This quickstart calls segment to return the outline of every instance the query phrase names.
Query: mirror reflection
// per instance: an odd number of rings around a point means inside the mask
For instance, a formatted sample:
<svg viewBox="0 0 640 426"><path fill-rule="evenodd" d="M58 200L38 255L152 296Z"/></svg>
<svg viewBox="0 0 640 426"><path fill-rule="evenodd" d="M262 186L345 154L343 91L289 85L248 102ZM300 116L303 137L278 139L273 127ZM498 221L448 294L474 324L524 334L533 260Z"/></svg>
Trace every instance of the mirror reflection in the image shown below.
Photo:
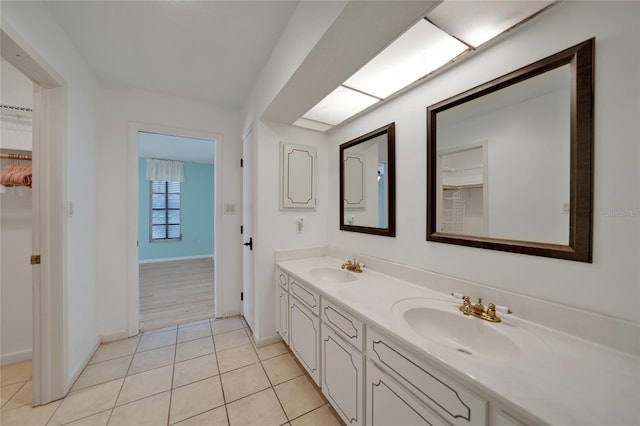
<svg viewBox="0 0 640 426"><path fill-rule="evenodd" d="M588 262L592 260L593 128L593 70L594 40L591 39L427 108L427 146L428 160L427 183L427 240L476 247Z"/></svg>
<svg viewBox="0 0 640 426"><path fill-rule="evenodd" d="M516 240L522 240L566 245L569 241L570 123L570 73L569 64L558 68L439 113L437 132L437 213L438 230L447 233Z"/></svg>
<svg viewBox="0 0 640 426"><path fill-rule="evenodd" d="M395 236L394 186L394 167L393 163L394 153L394 123L388 125L346 143L340 146L341 198L340 229L382 235Z"/></svg>

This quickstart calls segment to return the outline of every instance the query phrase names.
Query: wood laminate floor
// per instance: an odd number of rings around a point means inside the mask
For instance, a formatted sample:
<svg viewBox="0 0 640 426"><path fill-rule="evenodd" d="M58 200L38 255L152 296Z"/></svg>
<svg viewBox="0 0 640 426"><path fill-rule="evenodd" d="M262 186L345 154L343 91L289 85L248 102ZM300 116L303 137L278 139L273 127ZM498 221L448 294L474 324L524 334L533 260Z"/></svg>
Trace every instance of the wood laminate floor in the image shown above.
<svg viewBox="0 0 640 426"><path fill-rule="evenodd" d="M214 263L212 258L202 259L185 260L139 264L140 299L140 330L144 331L182 324L214 317Z"/></svg>

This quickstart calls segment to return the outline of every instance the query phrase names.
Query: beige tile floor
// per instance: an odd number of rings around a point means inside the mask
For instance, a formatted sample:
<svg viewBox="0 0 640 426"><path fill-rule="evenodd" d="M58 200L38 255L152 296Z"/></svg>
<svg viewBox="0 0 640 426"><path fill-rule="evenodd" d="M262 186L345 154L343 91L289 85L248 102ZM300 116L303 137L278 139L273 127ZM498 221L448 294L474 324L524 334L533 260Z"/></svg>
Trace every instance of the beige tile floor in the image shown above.
<svg viewBox="0 0 640 426"><path fill-rule="evenodd" d="M178 425L185 426L204 425L259 426L280 425L304 426L308 425L329 426L342 424L319 390L282 342L259 348L255 347L240 316L224 319L208 320L147 332L128 339L102 344L65 398L40 407L31 408L31 365L29 361L2 367L0 424L4 426L37 426L52 425L94 426L115 425L133 426Z"/></svg>

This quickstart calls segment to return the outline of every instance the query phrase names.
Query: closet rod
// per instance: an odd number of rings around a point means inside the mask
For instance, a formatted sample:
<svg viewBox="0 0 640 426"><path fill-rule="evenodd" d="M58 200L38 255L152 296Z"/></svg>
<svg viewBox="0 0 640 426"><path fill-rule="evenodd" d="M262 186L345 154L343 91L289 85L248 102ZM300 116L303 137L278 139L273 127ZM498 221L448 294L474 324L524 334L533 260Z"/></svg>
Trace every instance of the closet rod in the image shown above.
<svg viewBox="0 0 640 426"><path fill-rule="evenodd" d="M33 156L24 154L0 153L0 158L3 159L19 160L28 161L32 161L32 157Z"/></svg>
<svg viewBox="0 0 640 426"><path fill-rule="evenodd" d="M0 104L0 108L2 109L6 109L14 111L23 112L33 112L32 108L26 107L17 106L5 104Z"/></svg>
<svg viewBox="0 0 640 426"><path fill-rule="evenodd" d="M12 105L4 104L0 104L0 114L4 117L21 120L21 119L25 119L32 120L32 114L33 110L29 107L16 106Z"/></svg>

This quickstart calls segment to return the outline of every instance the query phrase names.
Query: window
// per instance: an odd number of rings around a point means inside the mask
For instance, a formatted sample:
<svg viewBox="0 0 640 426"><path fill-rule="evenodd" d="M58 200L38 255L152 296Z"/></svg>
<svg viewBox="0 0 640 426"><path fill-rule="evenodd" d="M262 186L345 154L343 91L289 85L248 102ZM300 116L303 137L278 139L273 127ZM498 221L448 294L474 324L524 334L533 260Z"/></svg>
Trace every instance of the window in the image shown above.
<svg viewBox="0 0 640 426"><path fill-rule="evenodd" d="M151 241L174 240L181 240L181 227L180 206L181 202L180 195L180 182L154 181L151 184Z"/></svg>

